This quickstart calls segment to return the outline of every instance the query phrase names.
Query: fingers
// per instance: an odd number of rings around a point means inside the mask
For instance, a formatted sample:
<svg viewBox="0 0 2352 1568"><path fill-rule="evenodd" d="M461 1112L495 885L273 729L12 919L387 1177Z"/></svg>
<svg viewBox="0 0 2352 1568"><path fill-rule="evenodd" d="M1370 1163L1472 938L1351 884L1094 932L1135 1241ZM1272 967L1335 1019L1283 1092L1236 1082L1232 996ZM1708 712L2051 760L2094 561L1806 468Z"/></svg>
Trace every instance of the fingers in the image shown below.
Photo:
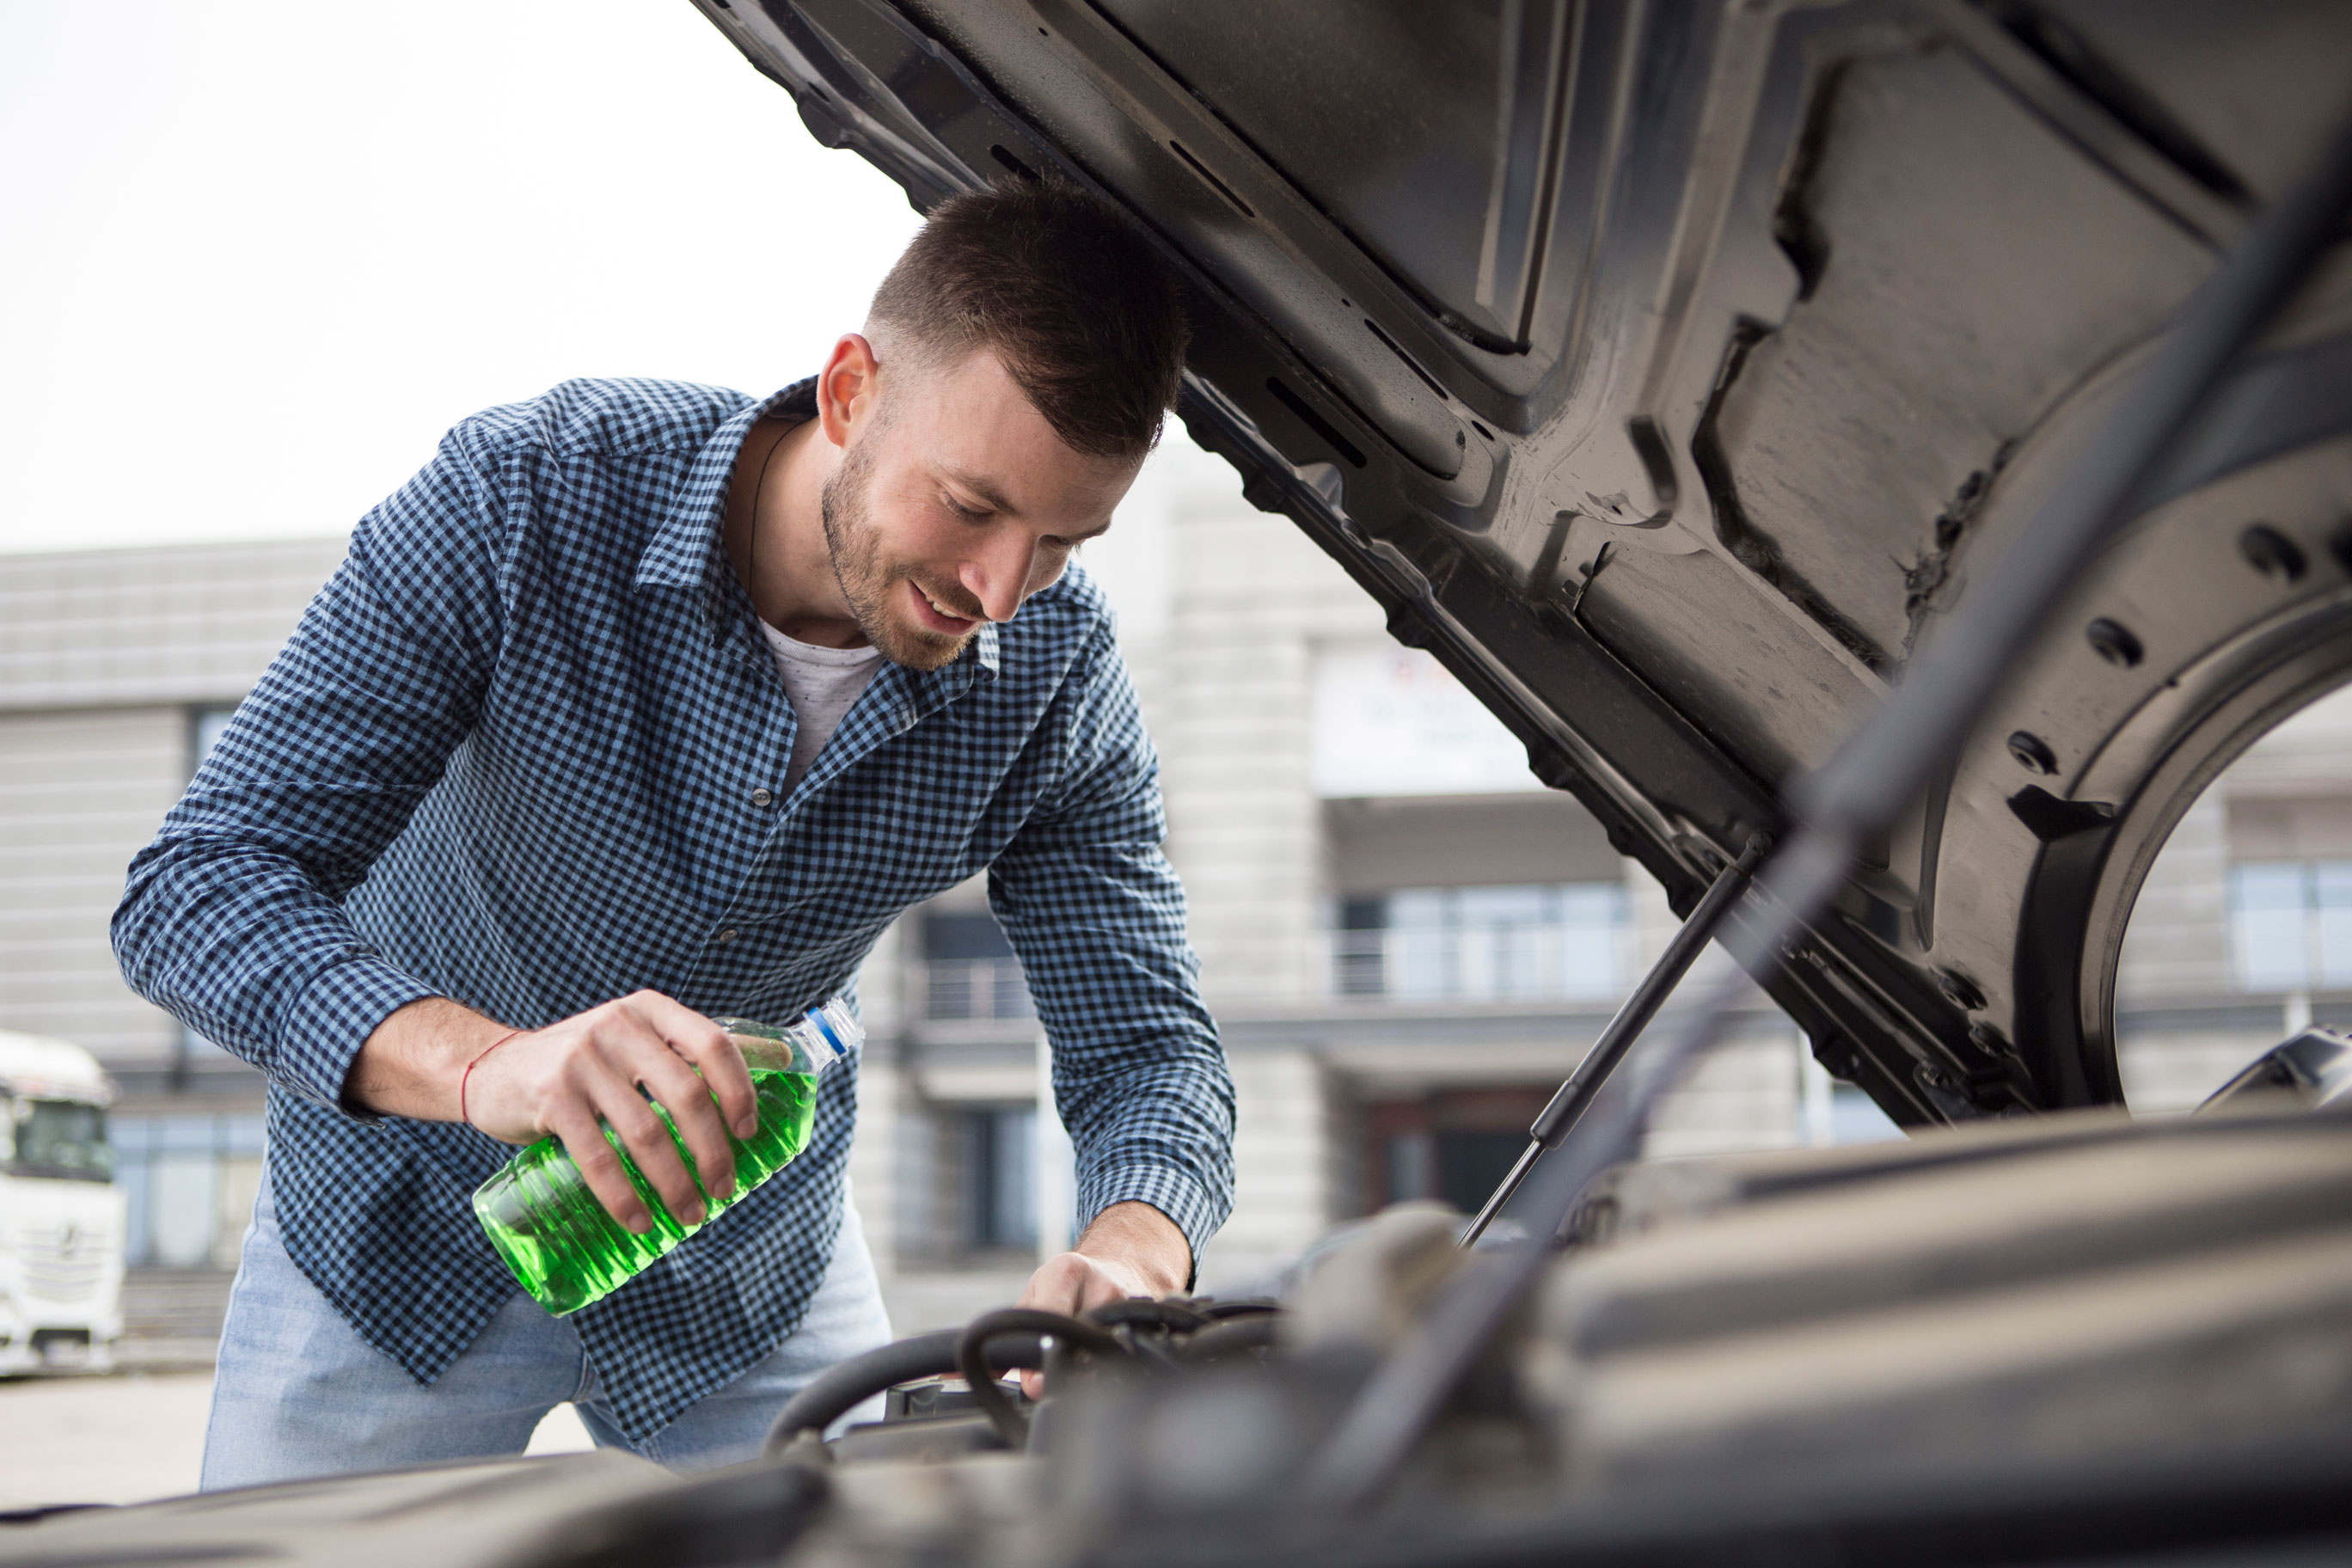
<svg viewBox="0 0 2352 1568"><path fill-rule="evenodd" d="M701 1177L703 1190L714 1200L729 1199L734 1192L734 1154L726 1130L704 1082L688 1064L665 1047L654 1053L635 1079L667 1110L692 1158L694 1173ZM665 1148L675 1152L665 1136Z"/></svg>
<svg viewBox="0 0 2352 1568"><path fill-rule="evenodd" d="M657 1222L646 1201L656 1198L668 1217L686 1226L700 1224L711 1204L731 1198L738 1185L730 1124L743 1137L757 1131L757 1101L740 1050L712 1021L657 993L641 992L514 1041L483 1061L472 1082L476 1126L520 1142L547 1131L560 1136L600 1204L631 1232L644 1235ZM619 1142L649 1192L635 1184L598 1123L599 1117Z"/></svg>
<svg viewBox="0 0 2352 1568"><path fill-rule="evenodd" d="M699 1070L706 1090L716 1096L719 1115L736 1138L748 1139L757 1132L757 1100L748 1068L735 1041L710 1019L657 993L643 992L628 999L676 1055Z"/></svg>
<svg viewBox="0 0 2352 1568"><path fill-rule="evenodd" d="M673 1048L656 1022L699 1017L655 994L641 993L604 1008L572 1060L572 1083L613 1130L670 1218L689 1226L709 1217L705 1194L717 1200L730 1196L734 1190L733 1152L705 1083ZM668 1124L646 1099L648 1094L670 1113ZM679 1142L695 1161L691 1170L679 1155ZM715 1026L701 1019L704 1031L716 1034Z"/></svg>
<svg viewBox="0 0 2352 1568"><path fill-rule="evenodd" d="M705 1217L704 1201L661 1115L638 1089L635 1080L599 1063L584 1068L588 1102L616 1136L668 1216L681 1225L696 1225Z"/></svg>
<svg viewBox="0 0 2352 1568"><path fill-rule="evenodd" d="M1091 1273L1087 1259L1073 1252L1065 1252L1047 1260L1033 1273L1016 1305L1072 1316L1083 1310L1082 1300L1087 1274Z"/></svg>
<svg viewBox="0 0 2352 1568"><path fill-rule="evenodd" d="M1033 1273L1016 1305L1067 1315L1076 1315L1082 1294L1082 1279L1087 1270L1085 1259L1075 1253L1063 1253L1046 1261ZM1045 1396L1045 1380L1041 1371L1027 1368L1020 1373L1020 1384L1025 1396L1034 1402Z"/></svg>
<svg viewBox="0 0 2352 1568"><path fill-rule="evenodd" d="M639 1196L593 1110L583 1103L559 1114L551 1130L560 1139L599 1204L632 1234L644 1235L651 1228L652 1216Z"/></svg>
<svg viewBox="0 0 2352 1568"><path fill-rule="evenodd" d="M1138 1293L1097 1259L1072 1250L1049 1258L1034 1272L1017 1304L1078 1318L1097 1307ZM1024 1394L1034 1400L1043 1396L1045 1384L1041 1372L1024 1371L1021 1381Z"/></svg>

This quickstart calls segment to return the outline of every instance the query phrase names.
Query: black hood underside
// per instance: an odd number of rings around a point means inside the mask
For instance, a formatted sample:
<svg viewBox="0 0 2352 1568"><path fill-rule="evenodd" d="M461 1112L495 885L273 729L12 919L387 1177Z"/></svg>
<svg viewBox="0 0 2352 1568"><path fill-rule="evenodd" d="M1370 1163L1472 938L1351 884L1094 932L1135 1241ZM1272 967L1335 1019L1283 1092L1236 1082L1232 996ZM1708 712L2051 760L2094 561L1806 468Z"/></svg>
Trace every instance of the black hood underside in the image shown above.
<svg viewBox="0 0 2352 1568"><path fill-rule="evenodd" d="M1786 835L1788 793L1881 701L2012 538L2223 247L2294 174L2352 92L2352 7L2292 0L1664 5L1629 0L1269 6L1213 0L697 0L829 146L854 148L923 206L990 180L1050 173L1108 194L1155 235L1185 277L1196 334L1181 414L1193 437L1239 468L1250 501L1291 517L1386 608L1394 636L1439 658L1526 742L1535 773L1581 800L1685 911L1751 837ZM2112 1031L2116 952L2142 877L2179 816L2229 759L2352 664L2352 276L2340 246L2104 560L2021 659L1996 709L1764 983L1827 1065L1907 1126L2121 1100Z"/></svg>

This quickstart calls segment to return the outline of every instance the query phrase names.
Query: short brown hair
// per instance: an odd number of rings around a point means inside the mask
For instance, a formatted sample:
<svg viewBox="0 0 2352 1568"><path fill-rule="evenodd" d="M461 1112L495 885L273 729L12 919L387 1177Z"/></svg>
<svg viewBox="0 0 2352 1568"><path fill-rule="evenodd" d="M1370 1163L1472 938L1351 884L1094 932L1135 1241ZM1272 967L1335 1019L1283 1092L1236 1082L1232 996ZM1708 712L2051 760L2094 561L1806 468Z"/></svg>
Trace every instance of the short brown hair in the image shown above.
<svg viewBox="0 0 2352 1568"><path fill-rule="evenodd" d="M952 361L981 346L995 350L1013 378L1064 442L1076 451L1097 457L1139 457L1155 444L1164 413L1174 405L1189 335L1175 279L1140 232L1115 206L1070 183L1016 178L942 201L886 277L874 298L868 322L909 345L922 360Z"/></svg>

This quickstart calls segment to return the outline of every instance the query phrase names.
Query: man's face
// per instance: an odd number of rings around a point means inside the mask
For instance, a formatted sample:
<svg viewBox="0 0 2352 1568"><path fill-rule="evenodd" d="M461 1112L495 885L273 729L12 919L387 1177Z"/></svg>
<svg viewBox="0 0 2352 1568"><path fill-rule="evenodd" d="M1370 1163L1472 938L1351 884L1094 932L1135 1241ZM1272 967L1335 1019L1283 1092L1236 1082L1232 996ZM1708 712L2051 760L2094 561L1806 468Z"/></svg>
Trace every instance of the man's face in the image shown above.
<svg viewBox="0 0 2352 1568"><path fill-rule="evenodd" d="M920 669L939 668L955 658L985 621L1009 621L1027 597L1057 581L1077 544L1105 530L1139 467L1139 459L1091 458L1066 446L992 353L982 350L950 366L885 384L880 405L847 443L822 493L823 521L835 574L861 632L892 661Z"/></svg>

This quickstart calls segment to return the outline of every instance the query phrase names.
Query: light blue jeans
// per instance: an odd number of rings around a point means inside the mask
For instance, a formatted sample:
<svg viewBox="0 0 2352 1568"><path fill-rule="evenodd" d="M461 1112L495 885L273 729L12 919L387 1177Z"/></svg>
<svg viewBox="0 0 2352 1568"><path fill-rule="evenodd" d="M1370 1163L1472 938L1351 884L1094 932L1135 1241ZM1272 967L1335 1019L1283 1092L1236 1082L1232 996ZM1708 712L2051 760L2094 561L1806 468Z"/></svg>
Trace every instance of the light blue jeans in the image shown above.
<svg viewBox="0 0 2352 1568"><path fill-rule="evenodd" d="M574 1329L519 1292L435 1384L422 1386L394 1362L364 1342L286 1254L266 1175L243 1247L222 1337L202 1468L202 1490L468 1458L520 1455L543 1415L568 1400L599 1447L623 1447L678 1470L710 1468L752 1458L781 1405L825 1368L889 1341L888 1320L855 1206L848 1204L832 1264L796 1333L733 1383L706 1396L643 1443L630 1444L620 1433ZM845 1420L878 1419L878 1399Z"/></svg>

